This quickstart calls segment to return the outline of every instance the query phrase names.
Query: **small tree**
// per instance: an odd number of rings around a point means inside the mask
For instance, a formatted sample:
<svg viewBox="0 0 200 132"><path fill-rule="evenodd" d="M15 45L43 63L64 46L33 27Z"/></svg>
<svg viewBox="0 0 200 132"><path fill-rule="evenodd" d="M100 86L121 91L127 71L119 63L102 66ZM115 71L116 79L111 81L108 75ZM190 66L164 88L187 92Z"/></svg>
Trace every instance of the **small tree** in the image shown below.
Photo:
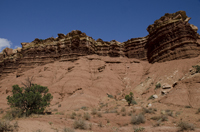
<svg viewBox="0 0 200 132"><path fill-rule="evenodd" d="M132 103L133 99L133 93L131 91L130 94L125 96L126 102L127 100L129 107L131 103Z"/></svg>
<svg viewBox="0 0 200 132"><path fill-rule="evenodd" d="M25 88L24 87L20 87L17 85L12 85L13 89L12 91L13 95L7 97L8 103L11 107L13 107L17 108L21 110L22 114L25 113L27 116L31 114L31 113L35 113L38 114L43 113L45 108L50 105L50 102L53 97L49 92L48 94L48 88L46 87L35 84L31 84Z"/></svg>

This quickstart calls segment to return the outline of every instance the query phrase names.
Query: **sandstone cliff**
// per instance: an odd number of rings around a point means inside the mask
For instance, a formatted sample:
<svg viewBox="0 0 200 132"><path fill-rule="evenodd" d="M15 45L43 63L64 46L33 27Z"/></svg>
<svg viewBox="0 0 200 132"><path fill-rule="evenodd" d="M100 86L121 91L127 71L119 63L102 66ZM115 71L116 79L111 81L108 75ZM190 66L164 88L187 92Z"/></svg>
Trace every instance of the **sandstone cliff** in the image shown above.
<svg viewBox="0 0 200 132"><path fill-rule="evenodd" d="M166 14L158 20L155 21L154 24L150 25L147 29L149 33L149 37L147 43L147 50L148 48L147 55L148 60L150 63L159 62L169 61L171 60L196 57L199 55L200 48L200 44L196 42L198 37L197 32L197 27L193 25L188 23L190 19L186 14L184 11L180 11L172 14Z"/></svg>
<svg viewBox="0 0 200 132"><path fill-rule="evenodd" d="M187 23L190 19L183 10L178 12L171 14L167 13L147 28L149 35L145 37L137 38L133 38L125 42L121 43L115 40L108 42L101 39L94 40L93 38L88 36L84 33L78 30L74 30L66 35L61 33L55 38L51 37L44 40L36 38L35 40L29 43L21 43L22 47L14 50L8 48L4 49L2 53L0 53L0 76L8 75L6 74L16 72L17 78L22 72L40 65L42 65L56 61L75 61L81 56L96 54L100 56L121 57L135 58L141 60L147 60L151 63L168 61L178 59L189 58L198 56L200 52L200 37L197 32L198 28L194 25Z"/></svg>

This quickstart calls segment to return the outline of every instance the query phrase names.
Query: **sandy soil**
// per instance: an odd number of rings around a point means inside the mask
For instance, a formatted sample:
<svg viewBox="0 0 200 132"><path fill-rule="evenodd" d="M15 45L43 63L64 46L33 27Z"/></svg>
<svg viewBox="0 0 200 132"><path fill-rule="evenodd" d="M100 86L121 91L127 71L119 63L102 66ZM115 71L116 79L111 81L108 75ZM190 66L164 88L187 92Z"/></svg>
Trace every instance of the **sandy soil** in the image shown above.
<svg viewBox="0 0 200 132"><path fill-rule="evenodd" d="M176 60L160 63L149 64L148 62L135 59L102 57L95 55L80 57L77 61L73 62L68 61L64 62L56 62L37 67L28 71L24 72L22 76L16 78L16 73L9 74L6 78L0 81L0 106L1 112L0 117L3 117L9 109L6 98L7 96L12 94L12 85L17 84L21 86L25 79L32 76L34 77L33 82L48 87L50 92L53 96L50 107L47 108L47 111L51 111L52 115L31 115L30 117L26 117L13 120L11 123L18 122L18 131L25 132L42 130L47 132L62 131L65 127L73 129L74 122L79 119L83 119L87 126L87 130L74 129L75 131L112 132L130 132L137 128L144 129L144 131L151 132L174 132L178 131L178 123L182 121L192 123L195 127L195 131L200 131L200 114L195 114L200 106L199 99L200 101L200 74L195 72L195 70L192 66L200 64L200 57L190 59ZM146 122L136 125L131 124L131 117L143 112ZM129 92L133 92L137 104L135 105L128 106L124 98ZM166 115L167 119L166 121L158 121L151 119L153 117L162 115ZM90 120L84 120L84 114L88 112L90 116ZM161 88L155 89L155 85L159 83L161 84ZM154 109L149 113L144 111L144 109ZM159 98L151 99L147 99L154 95ZM74 111L76 115L74 120L71 116ZM164 89L162 85L169 86L169 89ZM98 114L93 114L95 108ZM124 106L125 112L120 111ZM113 98L109 98L111 94Z"/></svg>

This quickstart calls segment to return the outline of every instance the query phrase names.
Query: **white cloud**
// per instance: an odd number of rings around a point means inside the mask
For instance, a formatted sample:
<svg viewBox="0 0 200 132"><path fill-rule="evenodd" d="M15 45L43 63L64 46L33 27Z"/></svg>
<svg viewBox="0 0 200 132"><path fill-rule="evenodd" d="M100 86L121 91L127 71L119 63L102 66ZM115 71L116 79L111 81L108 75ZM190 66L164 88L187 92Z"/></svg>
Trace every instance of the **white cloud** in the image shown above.
<svg viewBox="0 0 200 132"><path fill-rule="evenodd" d="M4 38L0 38L0 53L4 48L9 47L10 49L10 47L12 43L12 42Z"/></svg>

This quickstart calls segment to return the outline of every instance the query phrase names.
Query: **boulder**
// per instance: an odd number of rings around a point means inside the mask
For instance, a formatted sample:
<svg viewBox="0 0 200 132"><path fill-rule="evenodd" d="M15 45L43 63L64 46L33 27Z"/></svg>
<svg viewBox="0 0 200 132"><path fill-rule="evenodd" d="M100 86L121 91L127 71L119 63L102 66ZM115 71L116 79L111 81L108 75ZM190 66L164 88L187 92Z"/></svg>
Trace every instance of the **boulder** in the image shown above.
<svg viewBox="0 0 200 132"><path fill-rule="evenodd" d="M153 98L157 99L158 97L158 95L153 95Z"/></svg>
<svg viewBox="0 0 200 132"><path fill-rule="evenodd" d="M163 83L162 89L171 89L172 86L166 83L164 85Z"/></svg>
<svg viewBox="0 0 200 132"><path fill-rule="evenodd" d="M190 26L196 33L198 31L198 27L192 24L190 24Z"/></svg>
<svg viewBox="0 0 200 132"><path fill-rule="evenodd" d="M7 56L9 56L13 54L13 49L9 48L5 48L3 51L3 55L4 54Z"/></svg>
<svg viewBox="0 0 200 132"><path fill-rule="evenodd" d="M64 39L65 37L65 35L61 33L59 34L58 35L59 40L60 39Z"/></svg>

